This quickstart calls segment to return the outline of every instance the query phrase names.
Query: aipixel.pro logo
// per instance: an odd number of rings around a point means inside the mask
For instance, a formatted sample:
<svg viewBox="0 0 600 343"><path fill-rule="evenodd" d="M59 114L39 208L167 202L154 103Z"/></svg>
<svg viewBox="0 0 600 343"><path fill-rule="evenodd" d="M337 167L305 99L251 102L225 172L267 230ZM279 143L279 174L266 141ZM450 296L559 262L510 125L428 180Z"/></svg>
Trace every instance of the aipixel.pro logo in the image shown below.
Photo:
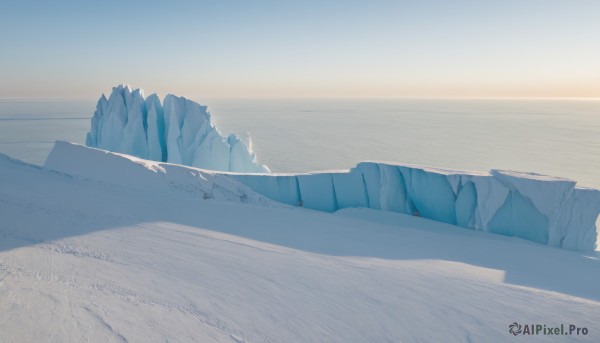
<svg viewBox="0 0 600 343"><path fill-rule="evenodd" d="M515 336L520 335L542 335L546 336L553 335L588 335L588 329L585 327L580 327L573 324L561 324L558 326L549 326L545 324L524 324L522 325L516 322L509 325L509 333ZM568 327L567 331L564 327Z"/></svg>

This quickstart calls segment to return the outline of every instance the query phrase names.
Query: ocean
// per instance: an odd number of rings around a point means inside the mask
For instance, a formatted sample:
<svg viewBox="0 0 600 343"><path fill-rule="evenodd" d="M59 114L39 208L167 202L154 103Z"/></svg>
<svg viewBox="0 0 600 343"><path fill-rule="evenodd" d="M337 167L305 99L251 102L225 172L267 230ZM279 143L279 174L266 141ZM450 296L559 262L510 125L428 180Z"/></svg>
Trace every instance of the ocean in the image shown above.
<svg viewBox="0 0 600 343"><path fill-rule="evenodd" d="M365 160L390 161L439 167L486 171L492 168L534 172L573 179L583 186L600 188L600 100L465 99L192 99L209 106L219 130L226 134L233 132L243 137L249 132L259 161L277 172L301 172L332 169L345 169ZM55 140L62 140L83 143L95 108L95 101L53 100L0 100L0 152L30 163L42 165Z"/></svg>

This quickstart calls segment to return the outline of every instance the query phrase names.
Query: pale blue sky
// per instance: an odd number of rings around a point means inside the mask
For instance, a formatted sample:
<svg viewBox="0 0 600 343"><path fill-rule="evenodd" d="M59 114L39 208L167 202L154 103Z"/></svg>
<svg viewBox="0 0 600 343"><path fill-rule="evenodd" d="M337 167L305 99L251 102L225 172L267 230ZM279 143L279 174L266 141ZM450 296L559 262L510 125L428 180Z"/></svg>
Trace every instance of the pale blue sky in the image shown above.
<svg viewBox="0 0 600 343"><path fill-rule="evenodd" d="M600 1L563 0L428 1L54 1L0 0L0 98L94 98L114 85L125 82L150 92L171 92L192 97L311 97L334 96L463 97L600 97Z"/></svg>

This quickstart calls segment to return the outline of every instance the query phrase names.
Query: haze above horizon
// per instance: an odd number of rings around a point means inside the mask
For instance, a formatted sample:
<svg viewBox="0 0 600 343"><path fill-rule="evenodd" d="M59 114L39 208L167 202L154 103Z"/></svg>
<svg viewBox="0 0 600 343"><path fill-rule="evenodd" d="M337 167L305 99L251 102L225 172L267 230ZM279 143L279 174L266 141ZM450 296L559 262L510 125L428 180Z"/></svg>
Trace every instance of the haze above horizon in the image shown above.
<svg viewBox="0 0 600 343"><path fill-rule="evenodd" d="M191 98L371 97L416 98L600 98L600 45L594 43L600 33L600 1L515 0L485 2L475 1L379 1L375 2L341 1L324 2L308 1L299 3L267 1L247 2L212 2L178 1L169 3L105 1L101 3L24 1L4 1L0 17L0 99L92 99L119 83L127 83L151 93L184 95Z"/></svg>

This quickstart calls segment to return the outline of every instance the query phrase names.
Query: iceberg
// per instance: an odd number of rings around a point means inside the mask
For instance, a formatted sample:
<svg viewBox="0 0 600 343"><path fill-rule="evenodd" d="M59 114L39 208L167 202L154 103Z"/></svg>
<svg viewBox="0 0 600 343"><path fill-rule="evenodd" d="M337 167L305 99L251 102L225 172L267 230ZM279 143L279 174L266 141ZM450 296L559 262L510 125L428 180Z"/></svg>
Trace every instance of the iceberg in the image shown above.
<svg viewBox="0 0 600 343"><path fill-rule="evenodd" d="M367 208L420 217L469 229L522 238L530 241L571 250L592 251L596 248L597 236L596 222L600 211L600 190L578 187L575 181L531 173L497 170L486 172L475 172L377 162L362 162L350 170L345 170L296 174L265 174L216 172L165 163L158 163L64 142L57 142L44 165L47 169L142 190L165 191L175 189L204 196L208 193L211 198L215 188L229 190L223 198L246 199L253 203L268 203L257 195L281 203L330 213L349 208ZM181 155L182 162L192 155ZM215 181L205 184L208 178Z"/></svg>
<svg viewBox="0 0 600 343"><path fill-rule="evenodd" d="M271 171L267 167L258 163L249 137L246 143L234 134L224 137L217 129L207 108L186 98L168 94L161 103L157 95L153 94L145 98L143 90L139 89L132 90L128 85L120 85L113 88L108 100L103 94L97 104L96 110L91 121L91 128L86 137L86 146L122 153L149 160L179 164L212 170L248 173L267 173Z"/></svg>

